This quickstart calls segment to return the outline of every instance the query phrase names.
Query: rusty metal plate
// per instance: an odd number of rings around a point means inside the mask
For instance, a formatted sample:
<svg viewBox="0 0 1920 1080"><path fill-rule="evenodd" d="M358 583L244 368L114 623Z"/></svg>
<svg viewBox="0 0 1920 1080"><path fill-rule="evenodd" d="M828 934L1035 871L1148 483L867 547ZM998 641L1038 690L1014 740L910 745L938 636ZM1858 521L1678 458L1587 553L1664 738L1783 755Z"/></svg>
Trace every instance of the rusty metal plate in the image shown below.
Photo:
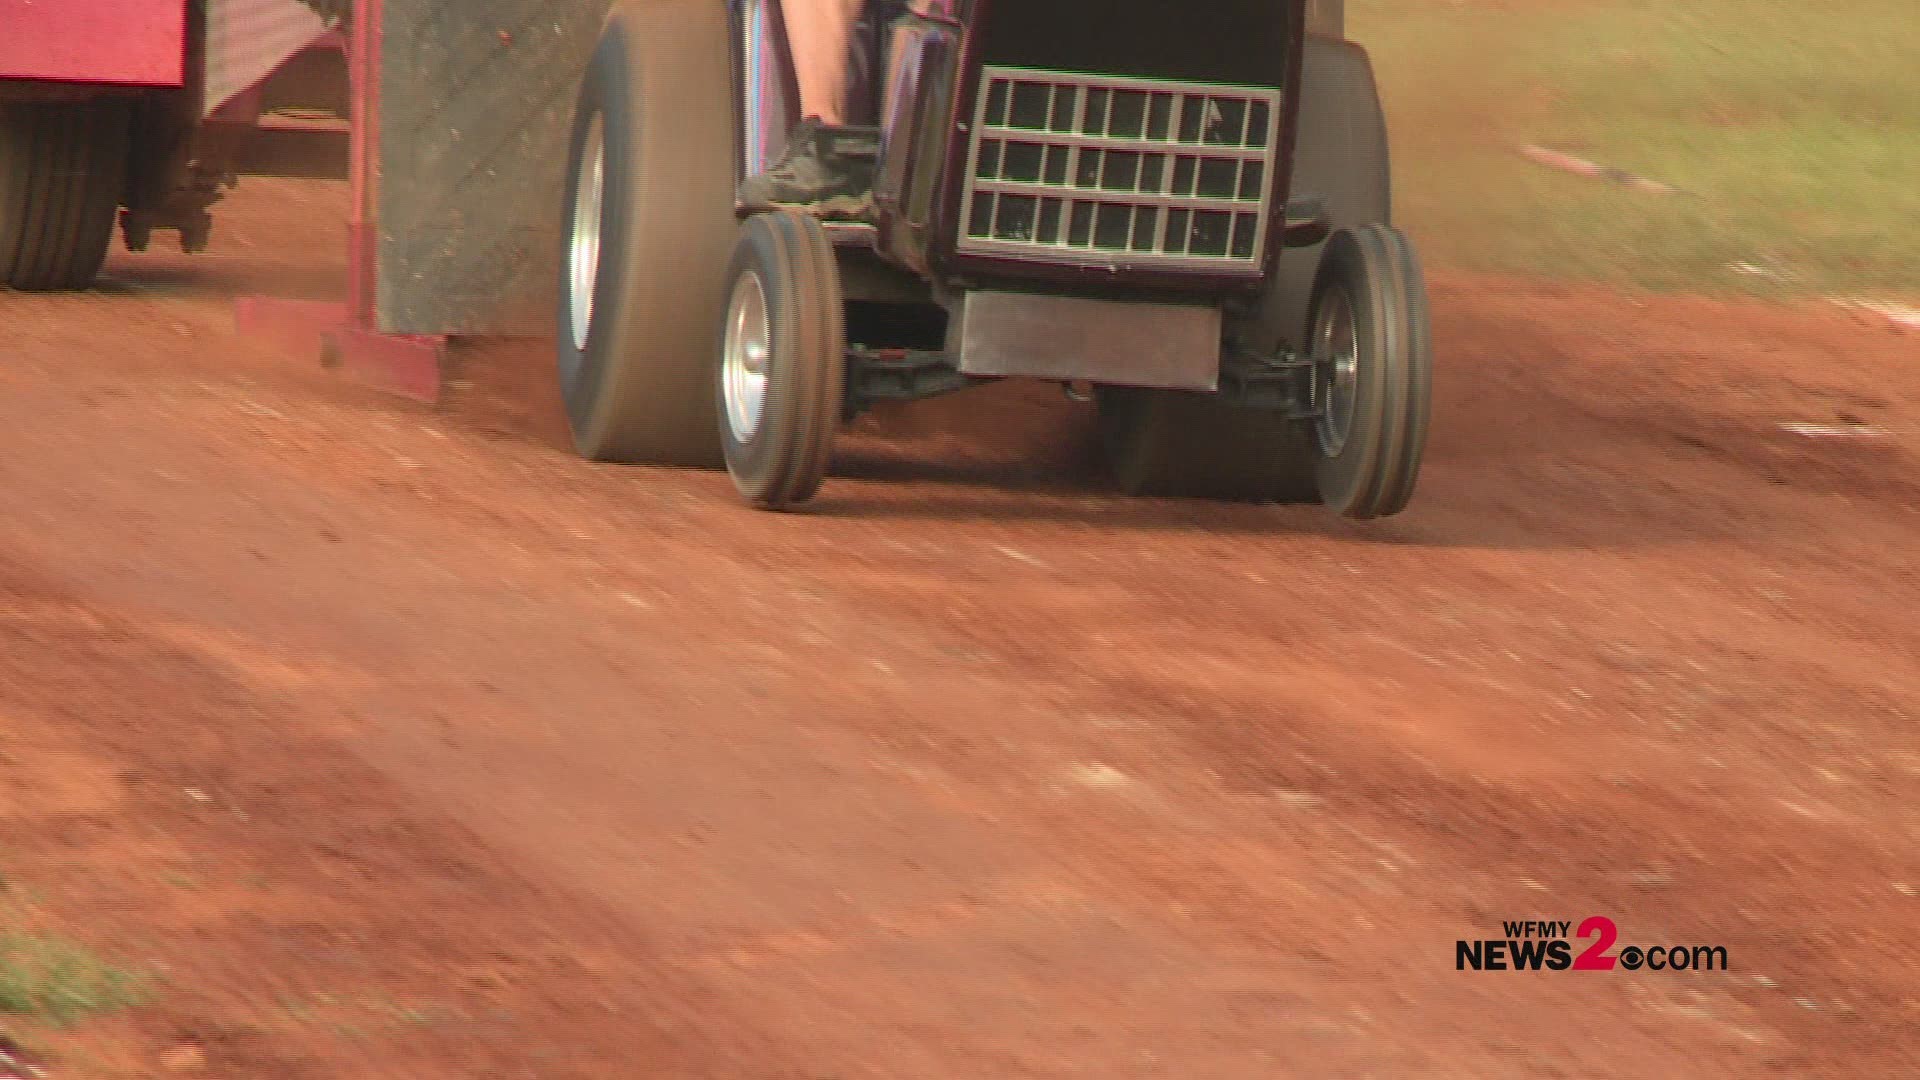
<svg viewBox="0 0 1920 1080"><path fill-rule="evenodd" d="M1217 390L1222 342L1222 318L1218 307L1104 300L978 290L968 294L954 326L961 372L978 376L1018 376L1119 385L1205 391Z"/></svg>

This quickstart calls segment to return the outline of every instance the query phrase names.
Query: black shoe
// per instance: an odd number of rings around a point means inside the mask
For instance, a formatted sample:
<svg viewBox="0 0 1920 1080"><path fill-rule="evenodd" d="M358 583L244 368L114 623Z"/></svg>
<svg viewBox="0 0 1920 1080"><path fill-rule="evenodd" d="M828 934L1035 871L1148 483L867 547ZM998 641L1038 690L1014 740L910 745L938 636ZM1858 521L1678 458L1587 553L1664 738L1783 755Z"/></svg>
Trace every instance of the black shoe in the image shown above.
<svg viewBox="0 0 1920 1080"><path fill-rule="evenodd" d="M878 137L871 129L829 127L810 117L792 134L786 155L771 171L748 178L740 187L736 197L741 209L750 214L781 208L799 209L828 220L869 221L873 208L871 192Z"/></svg>

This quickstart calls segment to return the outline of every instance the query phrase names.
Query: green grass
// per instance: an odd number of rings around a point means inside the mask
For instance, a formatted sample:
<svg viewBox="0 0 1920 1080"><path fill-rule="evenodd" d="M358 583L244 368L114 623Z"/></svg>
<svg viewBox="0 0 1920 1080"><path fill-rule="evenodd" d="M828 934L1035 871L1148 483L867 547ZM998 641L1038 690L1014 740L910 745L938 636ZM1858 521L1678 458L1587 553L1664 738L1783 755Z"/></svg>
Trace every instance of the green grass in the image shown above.
<svg viewBox="0 0 1920 1080"><path fill-rule="evenodd" d="M80 946L56 938L18 933L0 933L0 1014L11 1014L61 1025L93 1014L111 1011L140 1003L146 997L146 978L107 964Z"/></svg>
<svg viewBox="0 0 1920 1080"><path fill-rule="evenodd" d="M1436 261L1458 266L1678 289L1720 291L1920 295L1920 11L1911 0L1683 0L1349 0L1350 33L1373 53L1395 139L1397 213ZM1518 145L1545 145L1672 184L1690 196L1657 196L1541 167L1517 156ZM1729 269L1736 262L1777 267L1786 280L1756 278Z"/></svg>

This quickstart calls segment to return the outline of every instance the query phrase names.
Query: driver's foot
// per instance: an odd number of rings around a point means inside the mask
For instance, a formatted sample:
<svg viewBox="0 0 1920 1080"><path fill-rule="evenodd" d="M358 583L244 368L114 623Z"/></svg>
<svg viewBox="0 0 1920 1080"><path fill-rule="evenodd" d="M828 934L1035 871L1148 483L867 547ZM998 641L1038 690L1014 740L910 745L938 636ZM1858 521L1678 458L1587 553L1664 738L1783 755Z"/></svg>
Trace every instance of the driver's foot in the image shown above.
<svg viewBox="0 0 1920 1080"><path fill-rule="evenodd" d="M736 198L743 213L759 213L781 208L799 209L827 220L869 221L873 208L871 192L877 148L877 134L870 129L830 127L810 118L794 131L786 156L770 171L747 179L740 187Z"/></svg>

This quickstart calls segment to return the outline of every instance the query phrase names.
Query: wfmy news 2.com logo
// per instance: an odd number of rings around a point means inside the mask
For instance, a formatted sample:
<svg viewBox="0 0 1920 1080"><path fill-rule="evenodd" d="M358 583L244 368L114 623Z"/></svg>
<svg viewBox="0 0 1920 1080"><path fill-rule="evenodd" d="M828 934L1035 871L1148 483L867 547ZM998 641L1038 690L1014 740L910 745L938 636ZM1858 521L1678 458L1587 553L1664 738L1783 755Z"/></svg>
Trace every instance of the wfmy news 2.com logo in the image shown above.
<svg viewBox="0 0 1920 1080"><path fill-rule="evenodd" d="M1591 916L1580 922L1576 931L1571 921L1502 921L1503 938L1456 941L1456 970L1491 971L1612 971L1618 968L1630 971L1727 971L1729 954L1724 946L1686 945L1625 946L1613 953L1620 934L1614 920L1604 916ZM1574 946L1576 941L1588 942L1577 953Z"/></svg>

